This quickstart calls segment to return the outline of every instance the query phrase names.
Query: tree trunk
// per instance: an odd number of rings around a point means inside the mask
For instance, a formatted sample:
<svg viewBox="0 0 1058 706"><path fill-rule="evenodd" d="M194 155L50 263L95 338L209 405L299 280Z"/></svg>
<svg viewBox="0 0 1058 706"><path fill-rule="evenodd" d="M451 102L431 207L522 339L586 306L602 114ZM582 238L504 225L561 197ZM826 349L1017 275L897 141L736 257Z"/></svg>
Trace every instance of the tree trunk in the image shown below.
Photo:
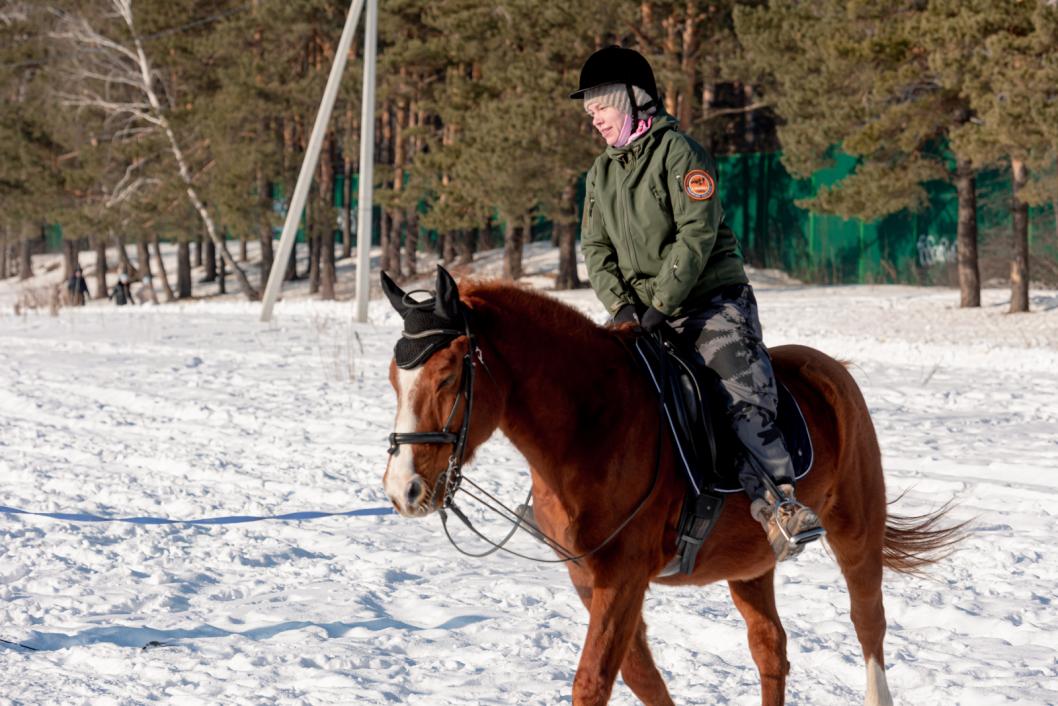
<svg viewBox="0 0 1058 706"><path fill-rule="evenodd" d="M504 242L504 256L502 276L506 279L516 280L522 277L522 227L514 225L509 221Z"/></svg>
<svg viewBox="0 0 1058 706"><path fill-rule="evenodd" d="M248 245L246 237L240 237L239 256L239 263L246 263L248 260Z"/></svg>
<svg viewBox="0 0 1058 706"><path fill-rule="evenodd" d="M357 168L357 151L352 148L357 141L355 137L359 131L359 119L351 101L346 111L347 130L345 144L343 148L343 209L344 215L342 233L342 258L350 258L352 254L353 220L356 215L352 207L353 193L353 175Z"/></svg>
<svg viewBox="0 0 1058 706"><path fill-rule="evenodd" d="M556 289L562 290L575 289L581 286L577 270L576 245L576 228L574 222L576 214L576 191L574 183L569 183L562 192L562 215L555 227L560 229L559 238L559 261L558 274L555 285Z"/></svg>
<svg viewBox="0 0 1058 706"><path fill-rule="evenodd" d="M480 231L476 251L481 252L493 249L494 245L494 236L493 219L491 215L486 218L484 226Z"/></svg>
<svg viewBox="0 0 1058 706"><path fill-rule="evenodd" d="M698 9L703 5L695 0L686 0L683 15L683 30L681 40L680 65L681 83L677 117L684 131L689 131L692 127L694 108L695 89L697 81L697 69L700 59L698 54L699 36L698 26L703 13Z"/></svg>
<svg viewBox="0 0 1058 706"><path fill-rule="evenodd" d="M320 268L321 240L320 225L318 215L319 210L317 206L306 204L307 231L309 242L309 265L307 274L309 281L309 294L318 294L320 282Z"/></svg>
<svg viewBox="0 0 1058 706"><path fill-rule="evenodd" d="M147 242L145 238L141 238L137 243L137 265L141 279L152 275L151 269L149 252Z"/></svg>
<svg viewBox="0 0 1058 706"><path fill-rule="evenodd" d="M379 126L377 150L376 173L390 176L382 178L381 189L387 189L392 187L392 169L386 170L386 166L392 168L394 160L393 119L393 104L391 100L386 100L383 104L379 120ZM400 272L399 263L392 260L392 251L391 240L395 237L399 241L399 233L395 233L393 227L393 215L390 208L383 205L380 209L381 220L380 257L380 265L383 270L390 273L395 279L400 279Z"/></svg>
<svg viewBox="0 0 1058 706"><path fill-rule="evenodd" d="M95 236L96 274L97 288L96 299L102 299L106 298L108 290L107 277L107 271L108 267L106 249L106 239L100 236Z"/></svg>
<svg viewBox="0 0 1058 706"><path fill-rule="evenodd" d="M404 97L406 93L406 66L402 66L399 70L398 97L394 110L392 145L393 163L392 180L395 203L392 210L393 220L390 241L390 265L397 274L405 272L401 262L402 234L406 220L406 215L400 200L403 193L405 163L407 154L406 143L406 136L409 120L408 102Z"/></svg>
<svg viewBox="0 0 1058 706"><path fill-rule="evenodd" d="M28 239L23 239L20 243L19 281L22 281L33 277L32 264L32 241Z"/></svg>
<svg viewBox="0 0 1058 706"><path fill-rule="evenodd" d="M299 279L296 263L297 259L297 242L295 241L291 246L291 251L286 264L286 270L284 274L284 281L295 281Z"/></svg>
<svg viewBox="0 0 1058 706"><path fill-rule="evenodd" d="M473 262L473 252L474 236L473 231L464 229L459 232L457 244L458 258L457 264L465 265Z"/></svg>
<svg viewBox="0 0 1058 706"><path fill-rule="evenodd" d="M226 294L226 266L222 257L218 262L217 272L218 290L219 294Z"/></svg>
<svg viewBox="0 0 1058 706"><path fill-rule="evenodd" d="M335 213L334 208L336 140L333 131L329 131L323 146L320 159L319 194L317 212L317 242L320 299L332 301L335 297L334 236Z"/></svg>
<svg viewBox="0 0 1058 706"><path fill-rule="evenodd" d="M457 243L461 233L457 229L448 231L444 240L442 258L444 266L449 266L455 261L457 250Z"/></svg>
<svg viewBox="0 0 1058 706"><path fill-rule="evenodd" d="M409 277L414 277L417 273L417 261L416 263L419 235L418 212L413 208L408 212L404 251L404 260L405 274Z"/></svg>
<svg viewBox="0 0 1058 706"><path fill-rule="evenodd" d="M159 238L155 234L153 241L155 251L157 268L166 297L166 302L170 302L175 299L173 291L169 281L162 256Z"/></svg>
<svg viewBox="0 0 1058 706"><path fill-rule="evenodd" d="M335 300L336 273L335 266L335 241L333 229L329 226L323 230L321 241L321 275L320 298L324 300Z"/></svg>
<svg viewBox="0 0 1058 706"><path fill-rule="evenodd" d="M269 221L272 205L272 200L270 192L270 184L266 178L262 169L258 166L256 172L256 177L258 193L259 221L258 227L261 250L261 258L260 269L262 290L266 285L274 262L273 237L272 229Z"/></svg>
<svg viewBox="0 0 1058 706"><path fill-rule="evenodd" d="M194 242L194 246L193 267L203 267L203 240L202 235L198 236Z"/></svg>
<svg viewBox="0 0 1058 706"><path fill-rule="evenodd" d="M397 274L399 279L402 272L401 261L401 237L404 220L404 215L402 209L398 208L394 208L391 212L391 219L389 243L389 254L388 259L391 270Z"/></svg>
<svg viewBox="0 0 1058 706"><path fill-rule="evenodd" d="M78 246L75 239L64 237L63 242L63 259L64 269L63 282L69 280L75 270L79 267L78 256Z"/></svg>
<svg viewBox="0 0 1058 706"><path fill-rule="evenodd" d="M1010 313L1028 312L1030 307L1029 298L1029 257L1028 234L1028 205L1021 200L1021 194L1027 182L1027 170L1024 162L1019 159L1011 159L1013 179L1012 210L1013 214L1013 243L1011 265L1011 300Z"/></svg>
<svg viewBox="0 0 1058 706"><path fill-rule="evenodd" d="M3 235L5 237L0 237L0 280L6 279L8 276L8 261L9 245L6 239L7 232L5 227Z"/></svg>
<svg viewBox="0 0 1058 706"><path fill-rule="evenodd" d="M957 163L956 178L956 186L958 197L957 243L958 275L960 290L960 307L980 307L980 279L977 248L978 240L976 217L976 188L974 171L969 161L960 159Z"/></svg>
<svg viewBox="0 0 1058 706"><path fill-rule="evenodd" d="M380 208L380 216L379 220L380 232L380 269L389 273L394 277L399 279L400 273L392 269L389 259L390 250L389 245L391 220L386 208Z"/></svg>
<svg viewBox="0 0 1058 706"><path fill-rule="evenodd" d="M192 296L191 270L192 266L191 262L190 243L186 240L182 240L178 243L177 274L177 297L180 299L186 299Z"/></svg>
<svg viewBox="0 0 1058 706"><path fill-rule="evenodd" d="M210 239L204 242L204 248L200 246L198 250L204 250L204 256L200 264L204 267L204 275L201 282L214 282L217 278L217 268L216 247ZM202 244L202 238L200 237L198 242Z"/></svg>

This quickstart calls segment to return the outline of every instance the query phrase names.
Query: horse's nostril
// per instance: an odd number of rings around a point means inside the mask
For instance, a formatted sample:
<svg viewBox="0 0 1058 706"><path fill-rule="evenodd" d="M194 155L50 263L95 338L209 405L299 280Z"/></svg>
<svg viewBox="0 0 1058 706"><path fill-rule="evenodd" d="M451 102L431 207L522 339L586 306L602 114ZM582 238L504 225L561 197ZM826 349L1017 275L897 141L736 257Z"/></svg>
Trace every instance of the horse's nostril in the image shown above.
<svg viewBox="0 0 1058 706"><path fill-rule="evenodd" d="M407 491L407 498L409 506L414 506L418 503L423 491L423 486L420 480L416 478L409 483Z"/></svg>

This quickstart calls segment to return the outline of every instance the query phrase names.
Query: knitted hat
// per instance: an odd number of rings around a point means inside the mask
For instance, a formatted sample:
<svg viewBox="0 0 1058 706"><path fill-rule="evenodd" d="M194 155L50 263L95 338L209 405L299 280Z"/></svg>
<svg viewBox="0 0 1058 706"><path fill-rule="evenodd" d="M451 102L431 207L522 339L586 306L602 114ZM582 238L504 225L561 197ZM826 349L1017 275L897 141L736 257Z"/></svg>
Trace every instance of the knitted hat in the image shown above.
<svg viewBox="0 0 1058 706"><path fill-rule="evenodd" d="M632 111L626 84L616 83L609 83L586 90L583 97L585 110L589 104L594 103L603 107L613 107L626 115L630 115ZM652 100L648 93L638 86L632 86L633 93L637 104L642 106ZM643 119L656 112L656 107L652 107L644 111L639 111L641 115L631 116L636 119Z"/></svg>

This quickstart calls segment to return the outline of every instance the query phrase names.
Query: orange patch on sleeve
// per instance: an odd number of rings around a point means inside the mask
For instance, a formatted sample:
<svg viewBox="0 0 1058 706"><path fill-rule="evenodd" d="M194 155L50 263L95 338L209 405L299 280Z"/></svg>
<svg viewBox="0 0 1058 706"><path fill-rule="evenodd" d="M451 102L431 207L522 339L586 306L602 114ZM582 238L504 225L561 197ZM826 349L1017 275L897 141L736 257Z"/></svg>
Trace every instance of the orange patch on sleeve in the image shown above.
<svg viewBox="0 0 1058 706"><path fill-rule="evenodd" d="M684 189L686 194L693 200L700 201L704 201L712 198L716 191L715 180L704 170L696 169L687 173L684 179Z"/></svg>

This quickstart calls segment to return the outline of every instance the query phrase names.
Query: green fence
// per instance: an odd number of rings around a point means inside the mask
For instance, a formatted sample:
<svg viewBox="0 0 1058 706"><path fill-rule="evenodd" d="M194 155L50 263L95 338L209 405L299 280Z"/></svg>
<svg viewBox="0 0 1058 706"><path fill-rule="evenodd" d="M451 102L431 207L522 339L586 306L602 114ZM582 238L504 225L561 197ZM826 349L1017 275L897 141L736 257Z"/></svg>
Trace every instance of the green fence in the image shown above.
<svg viewBox="0 0 1058 706"><path fill-rule="evenodd" d="M814 195L819 187L832 185L849 173L854 165L853 157L841 156L832 168L818 172L807 180L794 179L784 169L777 153L731 155L718 159L719 186L727 220L739 238L748 261L756 266L780 268L809 281L837 283L901 282L926 283L950 283L956 255L957 199L954 186L940 182L927 184L928 206L919 213L902 212L871 222L814 213L798 207L795 201ZM1011 229L1009 172L985 172L977 178L978 228L982 239L1009 235ZM1058 258L1054 245L1055 219L1053 207L1030 209L1030 240L1041 233L1048 239L1038 245L1044 253Z"/></svg>

